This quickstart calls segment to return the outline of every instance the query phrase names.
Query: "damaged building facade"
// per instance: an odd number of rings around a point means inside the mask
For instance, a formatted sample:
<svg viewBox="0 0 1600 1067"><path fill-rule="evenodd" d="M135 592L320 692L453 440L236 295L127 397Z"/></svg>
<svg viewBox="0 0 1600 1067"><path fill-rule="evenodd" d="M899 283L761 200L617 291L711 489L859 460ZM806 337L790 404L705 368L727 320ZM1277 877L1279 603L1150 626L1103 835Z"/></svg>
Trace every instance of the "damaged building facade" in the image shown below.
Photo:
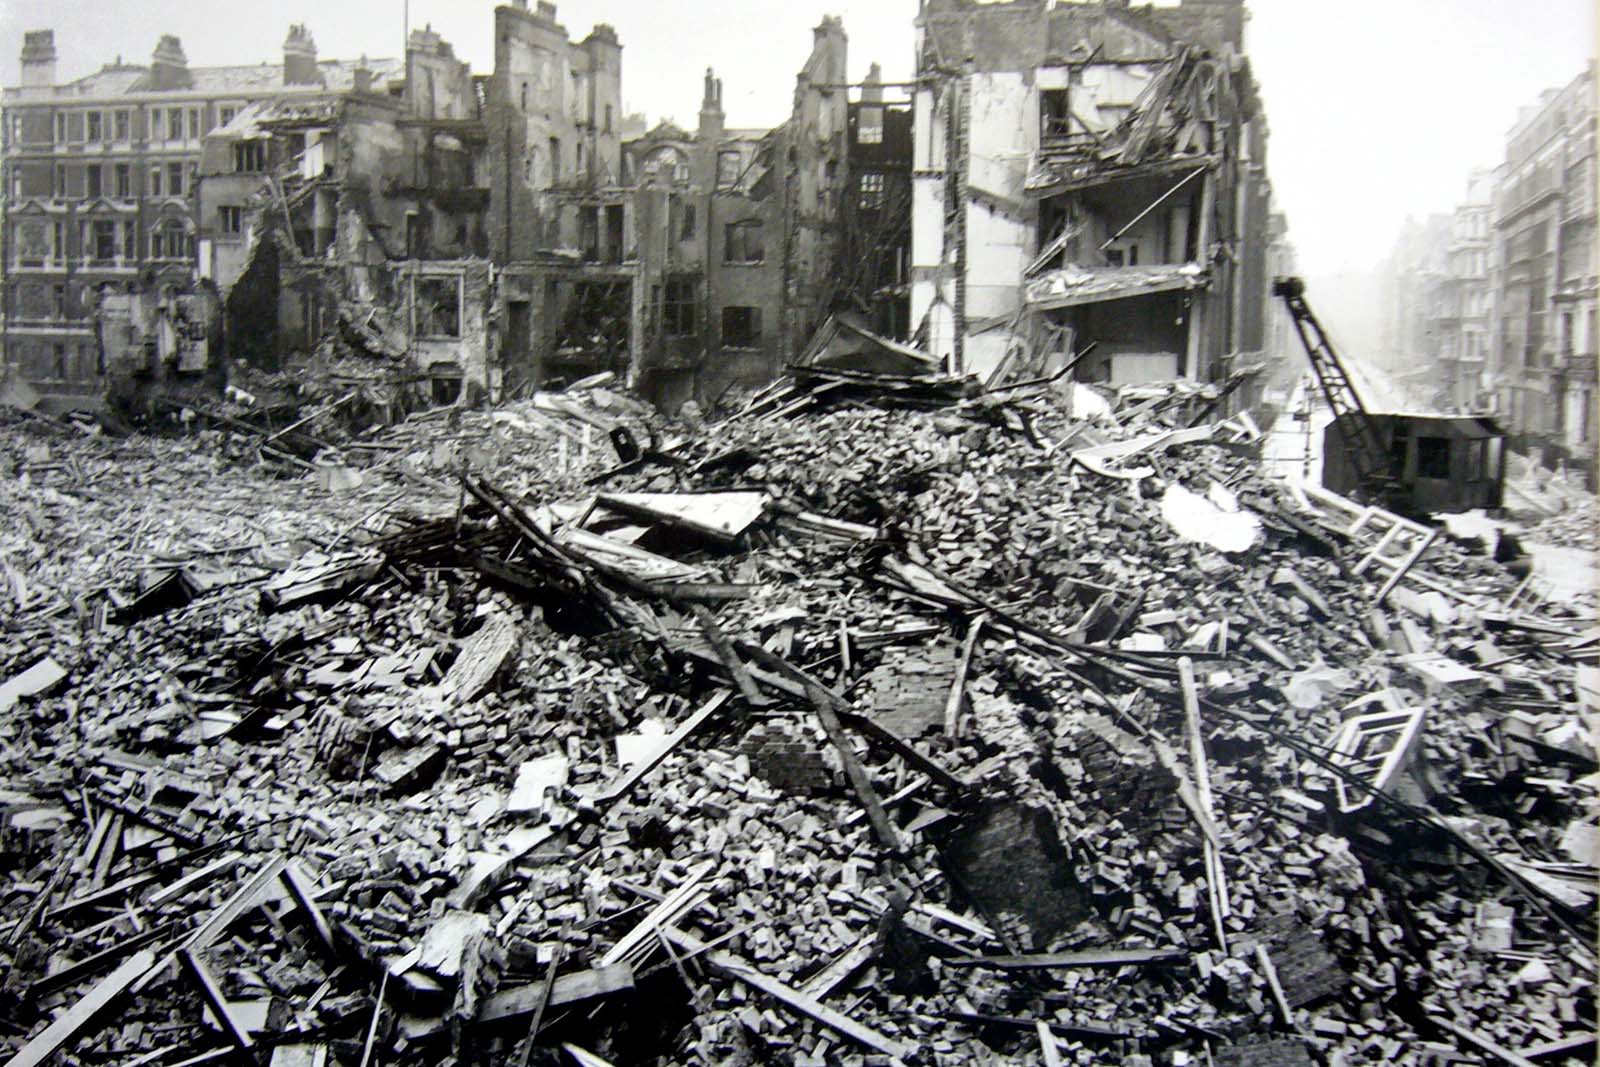
<svg viewBox="0 0 1600 1067"><path fill-rule="evenodd" d="M289 33L281 64L190 68L179 37L163 35L146 66L116 61L73 81L58 81L54 31L38 30L25 34L19 86L5 88L4 173L4 361L8 376L36 393L46 407L96 406L118 368L108 361L108 351L136 352L135 364L154 361L155 369L196 363L193 345L186 349L170 339L195 326L177 312L180 303L192 304L198 229L194 199L204 137L255 104L301 100L351 85L358 64L318 60L307 36ZM126 298L109 317L98 315L103 295ZM103 339L106 325L137 333ZM152 307L152 316L123 313L135 305Z"/></svg>
<svg viewBox="0 0 1600 1067"><path fill-rule="evenodd" d="M574 42L550 3L497 7L494 74L476 77L430 29L411 33L403 77L380 83L358 66L354 84L295 101L268 101L245 110L207 137L199 178L200 270L225 294L230 351L254 367L275 371L334 331L360 350L403 362L443 401L466 393L498 397L607 370L666 406L715 398L735 383L765 383L803 346L837 292L840 208L849 174L846 36L838 19L824 19L797 83L790 120L776 129L729 129L722 110L720 82L708 72L699 125L692 135L666 123L623 144L620 41L607 24Z"/></svg>
<svg viewBox="0 0 1600 1067"><path fill-rule="evenodd" d="M368 60L357 64L351 83L304 100L263 102L245 110L206 138L199 180L200 271L225 293L227 339L231 356L260 370L275 371L334 332L370 355L402 362L431 380L437 398L454 399L464 382L489 383L488 328L490 286L487 176L483 157L486 138L474 75L439 36L426 28L410 33L403 77L381 78Z"/></svg>
<svg viewBox="0 0 1600 1067"><path fill-rule="evenodd" d="M1237 0L1185 0L1178 8L1131 7L1125 3L1053 3L1037 0L982 5L967 0L924 0L917 19L919 88L917 93L912 318L930 350L960 369L987 376L1017 368L1051 372L1076 359L1078 379L1123 384L1178 377L1218 383L1250 363L1263 346L1270 189L1265 174L1266 125L1242 45L1245 10Z"/></svg>
<svg viewBox="0 0 1600 1067"><path fill-rule="evenodd" d="M636 384L655 400L673 408L685 400L712 401L731 385L767 382L801 351L833 297L840 238L839 219L848 179L847 37L839 20L827 18L814 31L812 54L797 77L791 119L773 130L728 127L721 80L707 70L697 128L692 135L666 122L624 145L627 176L633 187L643 318Z"/></svg>

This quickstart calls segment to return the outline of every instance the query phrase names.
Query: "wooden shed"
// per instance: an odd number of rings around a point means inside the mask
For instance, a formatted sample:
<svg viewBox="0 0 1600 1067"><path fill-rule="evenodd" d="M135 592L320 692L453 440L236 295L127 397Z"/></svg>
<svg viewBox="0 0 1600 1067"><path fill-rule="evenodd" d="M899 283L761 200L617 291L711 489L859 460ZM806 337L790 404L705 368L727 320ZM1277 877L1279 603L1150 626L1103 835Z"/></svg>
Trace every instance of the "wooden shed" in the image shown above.
<svg viewBox="0 0 1600 1067"><path fill-rule="evenodd" d="M1494 421L1488 417L1373 413L1370 417L1391 457L1391 468L1400 485L1399 497L1414 513L1429 514L1501 507L1506 460L1505 435ZM1348 454L1340 425L1330 422L1324 433L1323 483L1326 488L1347 495L1358 489L1357 471Z"/></svg>

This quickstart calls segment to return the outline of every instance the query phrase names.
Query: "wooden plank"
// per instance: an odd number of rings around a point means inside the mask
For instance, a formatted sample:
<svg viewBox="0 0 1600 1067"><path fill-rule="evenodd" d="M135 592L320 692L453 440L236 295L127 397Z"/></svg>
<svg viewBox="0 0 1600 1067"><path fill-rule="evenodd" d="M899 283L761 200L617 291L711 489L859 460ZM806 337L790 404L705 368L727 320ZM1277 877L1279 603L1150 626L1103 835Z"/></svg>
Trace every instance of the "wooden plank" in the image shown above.
<svg viewBox="0 0 1600 1067"><path fill-rule="evenodd" d="M687 528L724 543L731 543L763 514L769 499L766 494L757 492L686 493L651 493L598 494L598 504L608 509Z"/></svg>
<svg viewBox="0 0 1600 1067"><path fill-rule="evenodd" d="M544 980L539 985L539 990L529 1028L529 1032L518 1059L519 1067L528 1067L554 987L558 970L565 956L565 945L558 945L551 957Z"/></svg>
<svg viewBox="0 0 1600 1067"><path fill-rule="evenodd" d="M144 950L131 957L72 1006L56 1017L52 1023L26 1044L5 1067L35 1067L46 1062L51 1056L91 1023L95 1016L116 1000L143 974L147 973L157 960L151 950Z"/></svg>
<svg viewBox="0 0 1600 1067"><path fill-rule="evenodd" d="M1429 1019L1437 1025L1478 1049L1502 1060L1513 1067L1536 1067L1533 1061L1494 1042L1490 1039L1438 1016L1430 1015Z"/></svg>
<svg viewBox="0 0 1600 1067"><path fill-rule="evenodd" d="M1276 1006L1282 1020L1289 1028L1298 1030L1292 1010L1287 1000L1275 967L1267 950L1262 944L1258 943L1255 946L1255 954L1259 965L1268 982Z"/></svg>
<svg viewBox="0 0 1600 1067"><path fill-rule="evenodd" d="M313 888L296 861L290 861L285 866L282 877L284 884L300 909L304 913L331 960L337 960L339 953L330 925L315 901Z"/></svg>
<svg viewBox="0 0 1600 1067"><path fill-rule="evenodd" d="M876 934L868 934L844 951L826 966L804 982L799 988L802 993L820 1000L826 997L848 980L877 954Z"/></svg>
<svg viewBox="0 0 1600 1067"><path fill-rule="evenodd" d="M1199 698L1191 659L1185 656L1178 659L1179 677L1183 700L1191 766L1198 798L1202 808L1215 826L1215 809L1200 717ZM1217 841L1207 835L1202 844L1207 875L1207 890L1214 930L1219 947L1228 952L1227 936L1223 921L1230 914L1229 895Z"/></svg>
<svg viewBox="0 0 1600 1067"><path fill-rule="evenodd" d="M372 1057L385 999L389 974L385 969L380 976L380 981L370 1022L366 1034L359 1067L369 1067L372 1061Z"/></svg>
<svg viewBox="0 0 1600 1067"><path fill-rule="evenodd" d="M635 971L627 963L620 964L558 975L550 991L547 1007L554 1008L635 989ZM499 1022L533 1014L543 993L543 982L535 982L499 990L484 1000L476 1020L479 1024ZM410 1040L445 1032L449 1027L442 1016L418 1017L410 1016L402 1020L402 1031Z"/></svg>
<svg viewBox="0 0 1600 1067"><path fill-rule="evenodd" d="M682 914L690 909L701 881L716 867L716 861L709 861L690 871L681 884L658 904L652 911L600 959L598 966L604 968L624 961L629 954L652 938L657 928L671 925Z"/></svg>
<svg viewBox="0 0 1600 1067"><path fill-rule="evenodd" d="M864 768L856 754L825 691L817 684L807 683L806 691L829 740L839 754L852 787L866 812L869 822L882 845L892 853L898 854L904 851L904 846Z"/></svg>
<svg viewBox="0 0 1600 1067"><path fill-rule="evenodd" d="M1556 1040L1528 1047L1522 1050L1521 1055L1530 1059L1537 1059L1553 1056L1569 1056L1580 1052L1596 1043L1597 1036L1594 1031L1573 1034Z"/></svg>
<svg viewBox="0 0 1600 1067"><path fill-rule="evenodd" d="M699 604L693 604L691 610L701 630L724 668L730 675L747 703L752 707L762 707L771 702L758 688L745 666L707 608Z"/></svg>
<svg viewBox="0 0 1600 1067"><path fill-rule="evenodd" d="M980 613L971 620L958 661L955 675L945 708L945 734L952 738L961 736L961 711L965 696L966 681L978 636L987 618L986 613Z"/></svg>
<svg viewBox="0 0 1600 1067"><path fill-rule="evenodd" d="M211 1012L235 1046L241 1050L248 1050L255 1044L248 1032L231 1011L221 989L204 965L190 948L179 949L178 956L181 965L195 983Z"/></svg>
<svg viewBox="0 0 1600 1067"><path fill-rule="evenodd" d="M184 923L179 919L120 939L108 947L49 973L32 984L27 991L30 999L37 1000L58 989L68 987L110 965L130 952L161 940L178 932Z"/></svg>
<svg viewBox="0 0 1600 1067"><path fill-rule="evenodd" d="M1056 1040L1047 1023L1042 1020L1036 1020L1036 1033L1043 1057L1044 1067L1061 1067L1061 1061Z"/></svg>
<svg viewBox="0 0 1600 1067"><path fill-rule="evenodd" d="M209 945L247 910L255 904L261 893L279 877L285 865L283 856L275 856L230 898L221 905L175 949L138 980L134 988L135 994L145 988L164 972L183 950L200 950Z"/></svg>
<svg viewBox="0 0 1600 1067"><path fill-rule="evenodd" d="M580 1067L614 1067L610 1062L595 1054L570 1042L564 1042L561 1047Z"/></svg>
<svg viewBox="0 0 1600 1067"><path fill-rule="evenodd" d="M233 869L243 857L243 853L231 852L216 861L173 882L154 892L145 900L150 907L161 907L170 901L178 898L199 887L207 884Z"/></svg>
<svg viewBox="0 0 1600 1067"><path fill-rule="evenodd" d="M725 704L732 694L726 689L717 692L697 711L666 738L645 758L637 762L626 772L603 788L595 797L596 801L611 802L627 793L649 774L689 736L695 732L707 719Z"/></svg>
<svg viewBox="0 0 1600 1067"><path fill-rule="evenodd" d="M1381 604L1398 583L1432 545L1439 534L1437 530L1429 530L1427 536L1396 567L1388 580L1373 600L1373 604Z"/></svg>
<svg viewBox="0 0 1600 1067"><path fill-rule="evenodd" d="M1018 970L1177 963L1189 960L1189 953L1176 949L1105 949L1074 952L949 958L942 961L945 967L983 967L1004 970Z"/></svg>
<svg viewBox="0 0 1600 1067"><path fill-rule="evenodd" d="M840 722L893 750L915 768L929 775L935 782L955 792L965 792L969 787L968 783L879 724L850 710L850 703L806 672L773 653L750 642L735 641L735 647L741 653L790 680L795 695L806 695L806 685L814 686L832 703Z"/></svg>
<svg viewBox="0 0 1600 1067"><path fill-rule="evenodd" d="M858 1044L897 1059L910 1060L920 1052L917 1047L891 1038L859 1023L798 990L760 972L741 958L719 951L707 955L708 964L718 973L733 978L766 994L779 1002Z"/></svg>

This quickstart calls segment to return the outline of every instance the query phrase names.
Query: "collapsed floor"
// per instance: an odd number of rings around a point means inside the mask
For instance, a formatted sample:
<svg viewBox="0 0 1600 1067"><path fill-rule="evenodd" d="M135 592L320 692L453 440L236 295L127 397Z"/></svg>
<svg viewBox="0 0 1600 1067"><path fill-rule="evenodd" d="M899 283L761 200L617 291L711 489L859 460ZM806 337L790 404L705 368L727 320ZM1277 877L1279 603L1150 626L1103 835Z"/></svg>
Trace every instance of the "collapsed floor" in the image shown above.
<svg viewBox="0 0 1600 1067"><path fill-rule="evenodd" d="M1577 684L1600 645L1571 612L1517 602L1518 582L1491 562L1362 510L1286 488L1260 474L1247 422L1186 427L1194 412L1156 390L1121 398L1111 418L1073 419L1048 383L979 396L967 384L808 371L715 427L662 423L626 397L594 387L486 411L434 411L326 449L313 464L251 461L250 427L114 441L36 419L0 426L0 598L0 758L4 758L0 1040L20 1064L63 1063L500 1064L550 1057L600 1063L1578 1063L1594 1058L1595 699Z"/></svg>

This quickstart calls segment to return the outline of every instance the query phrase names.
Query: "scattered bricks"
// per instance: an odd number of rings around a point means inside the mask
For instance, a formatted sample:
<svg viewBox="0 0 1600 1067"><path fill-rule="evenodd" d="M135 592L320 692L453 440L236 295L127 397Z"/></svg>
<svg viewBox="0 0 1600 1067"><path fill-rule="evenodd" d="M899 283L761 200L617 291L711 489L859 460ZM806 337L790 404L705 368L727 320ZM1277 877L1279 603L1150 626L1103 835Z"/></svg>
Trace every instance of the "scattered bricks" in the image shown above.
<svg viewBox="0 0 1600 1067"><path fill-rule="evenodd" d="M1213 1049L1212 1063L1218 1067L1313 1067L1314 1062L1305 1041L1290 1039L1261 1039L1245 1043L1223 1046Z"/></svg>
<svg viewBox="0 0 1600 1067"><path fill-rule="evenodd" d="M815 796L832 792L838 787L838 774L829 756L808 728L800 720L785 718L770 718L749 730L739 748L748 758L753 772L774 786L786 792Z"/></svg>
<svg viewBox="0 0 1600 1067"><path fill-rule="evenodd" d="M1350 977L1338 964L1315 933L1292 914L1280 914L1263 918L1254 931L1270 954L1289 1006L1298 1008L1339 992L1351 982Z"/></svg>
<svg viewBox="0 0 1600 1067"><path fill-rule="evenodd" d="M1073 877L1068 852L1058 837L1052 817L1044 810L1017 803L990 805L960 821L940 846L940 860L953 883L985 913L1004 928L1016 931L1024 949L1040 948L1084 919L1089 912L1084 892Z"/></svg>
<svg viewBox="0 0 1600 1067"><path fill-rule="evenodd" d="M373 777L386 786L389 791L395 794L413 792L426 786L440 773L446 761L447 753L441 745L428 744L411 748L395 750L386 754L371 771Z"/></svg>
<svg viewBox="0 0 1600 1067"><path fill-rule="evenodd" d="M1147 834L1162 829L1168 822L1184 820L1176 781L1168 770L1160 765L1140 742L1119 730L1102 716L1084 716L1085 729L1073 732L1068 738L1067 749L1076 756L1083 768L1094 807Z"/></svg>

